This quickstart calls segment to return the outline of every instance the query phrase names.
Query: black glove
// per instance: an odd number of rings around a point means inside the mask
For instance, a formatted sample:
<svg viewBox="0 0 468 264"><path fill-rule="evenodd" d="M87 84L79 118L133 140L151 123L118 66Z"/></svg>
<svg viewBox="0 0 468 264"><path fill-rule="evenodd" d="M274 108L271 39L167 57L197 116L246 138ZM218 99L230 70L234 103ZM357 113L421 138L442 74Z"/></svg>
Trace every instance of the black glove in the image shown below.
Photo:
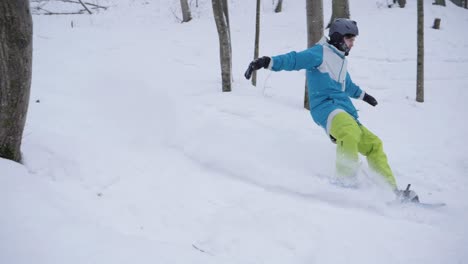
<svg viewBox="0 0 468 264"><path fill-rule="evenodd" d="M246 79L250 79L251 75L252 75L253 71L255 71L262 68L266 68L269 66L271 59L270 57L264 56L260 58L258 58L256 59L249 64L249 66L244 75Z"/></svg>
<svg viewBox="0 0 468 264"><path fill-rule="evenodd" d="M411 185L412 184L408 184L407 188L404 190L395 190L395 193L397 197L397 200L403 203L412 202L417 203L419 202L419 198L415 191L409 189Z"/></svg>
<svg viewBox="0 0 468 264"><path fill-rule="evenodd" d="M378 103L376 99L370 95L366 93L365 94L363 98L363 102L364 101L375 107Z"/></svg>

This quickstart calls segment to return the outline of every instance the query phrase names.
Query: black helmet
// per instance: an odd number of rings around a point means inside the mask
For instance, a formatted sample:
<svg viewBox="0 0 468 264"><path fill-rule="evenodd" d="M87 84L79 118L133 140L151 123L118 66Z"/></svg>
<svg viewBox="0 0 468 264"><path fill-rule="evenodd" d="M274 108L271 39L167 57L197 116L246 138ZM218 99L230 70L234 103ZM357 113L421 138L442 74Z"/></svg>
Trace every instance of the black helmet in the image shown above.
<svg viewBox="0 0 468 264"><path fill-rule="evenodd" d="M359 32L356 22L352 20L344 18L336 18L330 26L329 33L330 38L329 43L345 53L345 55L348 55L350 50L346 45L344 39L345 36L358 36Z"/></svg>
<svg viewBox="0 0 468 264"><path fill-rule="evenodd" d="M330 26L329 33L330 38L334 33L338 33L342 36L347 35L352 35L357 36L359 33L358 27L356 22L352 20L344 18L336 18Z"/></svg>

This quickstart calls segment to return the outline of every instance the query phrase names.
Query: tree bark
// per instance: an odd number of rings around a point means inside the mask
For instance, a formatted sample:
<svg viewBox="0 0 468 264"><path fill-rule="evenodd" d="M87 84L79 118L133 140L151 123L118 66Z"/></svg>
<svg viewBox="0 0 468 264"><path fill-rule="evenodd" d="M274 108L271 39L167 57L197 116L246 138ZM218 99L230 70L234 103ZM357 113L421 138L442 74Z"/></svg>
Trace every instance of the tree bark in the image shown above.
<svg viewBox="0 0 468 264"><path fill-rule="evenodd" d="M28 0L1 0L0 3L0 157L20 162L21 160L21 144L26 118L29 101L32 69L32 19Z"/></svg>
<svg viewBox="0 0 468 264"><path fill-rule="evenodd" d="M222 0L222 9L225 16L227 23L228 29L230 32L230 22L228 8L228 0Z"/></svg>
<svg viewBox="0 0 468 264"><path fill-rule="evenodd" d="M229 15L228 0L222 0L222 7L223 13L225 17L227 24L227 30L229 37L229 47L230 64L229 66L231 70L232 68L232 51L231 40L230 35L231 37L230 30L230 20ZM232 73L231 75L231 83L232 81Z"/></svg>
<svg viewBox="0 0 468 264"><path fill-rule="evenodd" d="M182 14L183 18L182 22L188 22L192 19L190 10L188 2L188 0L180 0L181 4Z"/></svg>
<svg viewBox="0 0 468 264"><path fill-rule="evenodd" d="M436 1L432 4L437 5L446 6L446 4L445 0L434 0Z"/></svg>
<svg viewBox="0 0 468 264"><path fill-rule="evenodd" d="M283 0L278 0L278 1L275 8L274 12L277 13L278 13L282 12L282 8Z"/></svg>
<svg viewBox="0 0 468 264"><path fill-rule="evenodd" d="M416 102L424 102L424 22L424 9L423 0L417 0L417 12L418 16L417 21L417 83Z"/></svg>
<svg viewBox="0 0 468 264"><path fill-rule="evenodd" d="M259 55L259 47L260 27L260 10L261 0L257 0L256 13L256 24L255 35L254 54L254 59L257 59ZM256 86L257 80L257 71L254 71L252 75L252 85L255 86Z"/></svg>
<svg viewBox="0 0 468 264"><path fill-rule="evenodd" d="M228 19L226 11L229 11L223 5L224 0L212 0L212 4L214 16L217 28L219 38L220 52L221 71L222 79L222 92L231 92L232 65L232 54L230 34Z"/></svg>
<svg viewBox="0 0 468 264"><path fill-rule="evenodd" d="M440 20L440 18L436 18L434 21L433 27L431 28L436 29L440 29L441 18Z"/></svg>
<svg viewBox="0 0 468 264"><path fill-rule="evenodd" d="M327 28L329 28L332 22L337 18L350 18L349 3L349 1L347 0L332 0L332 15L330 20L327 26Z"/></svg>
<svg viewBox="0 0 468 264"><path fill-rule="evenodd" d="M323 4L322 0L306 0L307 29L308 39L307 47L311 47L321 39L323 35L324 26L323 11ZM305 92L304 101L304 106L306 109L310 109L307 82L306 78Z"/></svg>

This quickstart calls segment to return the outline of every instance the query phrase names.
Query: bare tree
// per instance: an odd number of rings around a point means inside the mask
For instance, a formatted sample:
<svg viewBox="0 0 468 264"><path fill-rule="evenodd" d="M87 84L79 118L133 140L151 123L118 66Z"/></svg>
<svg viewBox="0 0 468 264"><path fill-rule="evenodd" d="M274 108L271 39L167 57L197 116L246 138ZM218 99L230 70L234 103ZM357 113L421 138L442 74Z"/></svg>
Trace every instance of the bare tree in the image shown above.
<svg viewBox="0 0 468 264"><path fill-rule="evenodd" d="M229 36L229 42L231 42L230 37L231 36L230 29L230 20L229 15L228 0L222 0L223 4L222 9L227 22L227 29ZM230 64L230 69L232 69L232 49L231 44L229 44L229 48ZM232 80L232 73L231 75L231 82Z"/></svg>
<svg viewBox="0 0 468 264"><path fill-rule="evenodd" d="M416 102L424 102L424 9L423 0L417 0L417 58L417 83Z"/></svg>
<svg viewBox="0 0 468 264"><path fill-rule="evenodd" d="M330 20L327 26L327 28L329 28L332 22L337 18L350 18L349 3L349 1L347 0L332 0L332 15Z"/></svg>
<svg viewBox="0 0 468 264"><path fill-rule="evenodd" d="M436 1L432 4L437 5L446 6L446 1L444 0L434 0Z"/></svg>
<svg viewBox="0 0 468 264"><path fill-rule="evenodd" d="M256 7L256 22L255 35L254 54L254 59L257 59L259 55L259 47L260 27L260 10L261 0L257 0ZM256 86L257 76L256 71L254 71L252 75L252 85L255 86Z"/></svg>
<svg viewBox="0 0 468 264"><path fill-rule="evenodd" d="M30 11L29 0L2 0L0 3L0 157L13 160L19 162L21 161L21 145L23 132L25 124L30 94L32 67L32 19Z"/></svg>
<svg viewBox="0 0 468 264"><path fill-rule="evenodd" d="M219 38L220 52L221 71L222 79L222 92L231 92L232 68L232 53L230 33L229 25L228 10L227 6L223 6L226 0L212 0L212 4L214 16L217 28Z"/></svg>
<svg viewBox="0 0 468 264"><path fill-rule="evenodd" d="M188 2L188 0L180 0L181 4L182 14L183 17L182 22L188 22L192 19L190 10Z"/></svg>
<svg viewBox="0 0 468 264"><path fill-rule="evenodd" d="M435 18L434 23L432 27L434 29L440 29L441 19L442 18Z"/></svg>
<svg viewBox="0 0 468 264"><path fill-rule="evenodd" d="M306 8L307 24L308 44L307 42L308 48L312 46L316 43L322 38L324 29L323 8L323 4L322 0L306 0ZM309 100L307 84L307 80L306 79L304 102L304 106L306 109L310 109L309 104Z"/></svg>
<svg viewBox="0 0 468 264"><path fill-rule="evenodd" d="M282 8L283 0L278 0L278 3L277 1L276 6L274 11L276 12L274 13L278 13L282 12Z"/></svg>

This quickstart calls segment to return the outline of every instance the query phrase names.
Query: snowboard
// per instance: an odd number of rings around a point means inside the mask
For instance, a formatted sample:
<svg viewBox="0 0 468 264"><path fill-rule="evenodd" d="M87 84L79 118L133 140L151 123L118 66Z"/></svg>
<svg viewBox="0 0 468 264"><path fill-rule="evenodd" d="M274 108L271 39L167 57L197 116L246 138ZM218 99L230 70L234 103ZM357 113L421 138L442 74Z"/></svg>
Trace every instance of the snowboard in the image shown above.
<svg viewBox="0 0 468 264"><path fill-rule="evenodd" d="M411 203L411 205L412 205L424 208L438 208L446 206L446 203L441 202L431 203L422 202L418 202L416 203Z"/></svg>
<svg viewBox="0 0 468 264"><path fill-rule="evenodd" d="M444 207L448 204L441 202L428 203L424 202L412 202L404 203L397 201L391 201L393 202L388 202L387 205L394 207L417 207L427 209L435 209Z"/></svg>
<svg viewBox="0 0 468 264"><path fill-rule="evenodd" d="M403 206L414 206L424 208L438 208L446 206L446 203L440 202L429 203L420 201L418 195L412 191L411 192L413 193L414 197L413 197L409 200L398 200L390 203L395 204L397 204ZM408 184L406 190L403 192L408 192L409 195L410 193L410 188L411 184Z"/></svg>

